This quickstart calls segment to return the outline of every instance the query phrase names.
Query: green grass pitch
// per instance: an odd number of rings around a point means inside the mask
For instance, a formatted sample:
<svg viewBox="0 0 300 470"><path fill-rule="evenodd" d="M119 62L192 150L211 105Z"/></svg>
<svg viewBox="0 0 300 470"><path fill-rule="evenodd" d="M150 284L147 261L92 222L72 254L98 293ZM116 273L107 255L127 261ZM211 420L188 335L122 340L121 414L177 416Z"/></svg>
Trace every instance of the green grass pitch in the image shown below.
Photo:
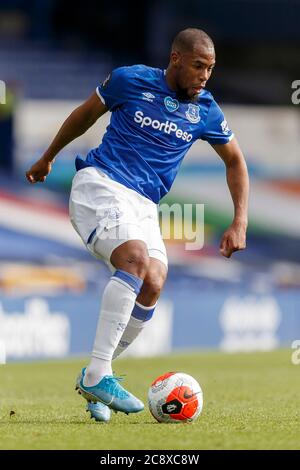
<svg viewBox="0 0 300 470"><path fill-rule="evenodd" d="M126 374L124 385L131 391L146 402L148 386L157 376L169 371L182 371L192 375L200 382L204 393L204 407L202 415L195 423L170 425L155 422L147 408L141 413L135 415L113 414L110 424L98 423L89 419L85 409L85 401L74 390L74 381L80 369L87 361L81 360L0 365L0 449L7 449L149 449L286 449L300 449L299 431L300 427L300 367L291 364L291 349L267 353L236 354L208 353L180 354L148 359L120 359L113 364L117 374Z"/></svg>

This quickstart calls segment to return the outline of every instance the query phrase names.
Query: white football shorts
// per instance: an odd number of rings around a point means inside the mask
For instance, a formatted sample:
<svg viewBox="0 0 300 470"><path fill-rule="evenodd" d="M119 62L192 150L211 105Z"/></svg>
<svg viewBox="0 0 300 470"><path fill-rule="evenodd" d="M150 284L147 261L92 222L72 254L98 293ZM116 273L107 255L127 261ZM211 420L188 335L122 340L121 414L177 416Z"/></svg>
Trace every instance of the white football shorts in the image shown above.
<svg viewBox="0 0 300 470"><path fill-rule="evenodd" d="M110 258L114 249L129 240L142 240L148 248L149 257L155 258L168 265L166 249L160 231L158 215L158 206L150 200L136 192L113 180L99 169L94 167L88 167L78 171L74 176L70 195L69 210L71 223L83 241L89 252L98 259L102 259L113 272L115 268L110 264ZM94 248L97 243L97 252Z"/></svg>

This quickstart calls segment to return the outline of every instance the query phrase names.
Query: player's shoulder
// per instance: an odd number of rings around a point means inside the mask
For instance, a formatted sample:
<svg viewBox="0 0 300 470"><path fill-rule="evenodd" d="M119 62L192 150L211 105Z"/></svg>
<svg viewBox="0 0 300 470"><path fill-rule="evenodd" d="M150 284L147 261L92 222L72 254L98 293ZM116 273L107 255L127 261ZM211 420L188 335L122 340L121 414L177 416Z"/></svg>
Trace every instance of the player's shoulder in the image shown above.
<svg viewBox="0 0 300 470"><path fill-rule="evenodd" d="M158 77L161 71L160 69L152 67L142 64L136 64L134 65L126 66L122 66L115 69L114 69L113 73L123 77L125 78L132 79L136 78L139 79L153 79Z"/></svg>
<svg viewBox="0 0 300 470"><path fill-rule="evenodd" d="M211 92L205 89L203 89L200 94L198 98L198 104L202 107L206 107L208 111L213 112L211 113L217 112L217 113L221 111L221 109L219 105Z"/></svg>
<svg viewBox="0 0 300 470"><path fill-rule="evenodd" d="M213 102L215 102L214 98L211 92L206 89L203 89L199 95L198 98L198 103L201 104L205 103L208 105L209 105Z"/></svg>

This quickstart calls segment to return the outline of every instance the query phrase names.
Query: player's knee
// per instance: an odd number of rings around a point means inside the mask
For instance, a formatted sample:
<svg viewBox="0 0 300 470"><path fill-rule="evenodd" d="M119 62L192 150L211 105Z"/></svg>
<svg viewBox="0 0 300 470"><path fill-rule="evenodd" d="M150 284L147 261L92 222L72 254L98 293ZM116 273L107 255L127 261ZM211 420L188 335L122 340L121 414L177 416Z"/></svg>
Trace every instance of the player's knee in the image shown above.
<svg viewBox="0 0 300 470"><path fill-rule="evenodd" d="M144 279L147 273L148 268L149 266L149 262L150 262L148 254L146 250L138 248L135 248L130 251L127 257L127 264L128 268L132 268L135 270L135 274L142 279Z"/></svg>
<svg viewBox="0 0 300 470"><path fill-rule="evenodd" d="M161 268L157 268L153 270L148 270L147 274L144 280L144 286L143 284L144 289L146 289L149 295L150 296L154 298L158 298L164 285L167 276L167 272L166 268L162 266Z"/></svg>
<svg viewBox="0 0 300 470"><path fill-rule="evenodd" d="M146 246L142 243L127 242L122 246L116 249L113 253L111 257L111 261L114 267L124 270L142 279L144 279L147 273L150 261L147 250Z"/></svg>

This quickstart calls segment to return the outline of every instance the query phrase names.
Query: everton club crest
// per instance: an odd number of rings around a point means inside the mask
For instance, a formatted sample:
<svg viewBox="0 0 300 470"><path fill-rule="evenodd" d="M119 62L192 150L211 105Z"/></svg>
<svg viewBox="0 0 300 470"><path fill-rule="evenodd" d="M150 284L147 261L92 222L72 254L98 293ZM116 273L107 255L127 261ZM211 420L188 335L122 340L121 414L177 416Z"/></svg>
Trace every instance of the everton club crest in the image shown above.
<svg viewBox="0 0 300 470"><path fill-rule="evenodd" d="M191 103L188 105L188 109L185 113L186 116L191 123L197 123L199 122L201 118L199 112L200 112L200 108L198 105L192 104Z"/></svg>

